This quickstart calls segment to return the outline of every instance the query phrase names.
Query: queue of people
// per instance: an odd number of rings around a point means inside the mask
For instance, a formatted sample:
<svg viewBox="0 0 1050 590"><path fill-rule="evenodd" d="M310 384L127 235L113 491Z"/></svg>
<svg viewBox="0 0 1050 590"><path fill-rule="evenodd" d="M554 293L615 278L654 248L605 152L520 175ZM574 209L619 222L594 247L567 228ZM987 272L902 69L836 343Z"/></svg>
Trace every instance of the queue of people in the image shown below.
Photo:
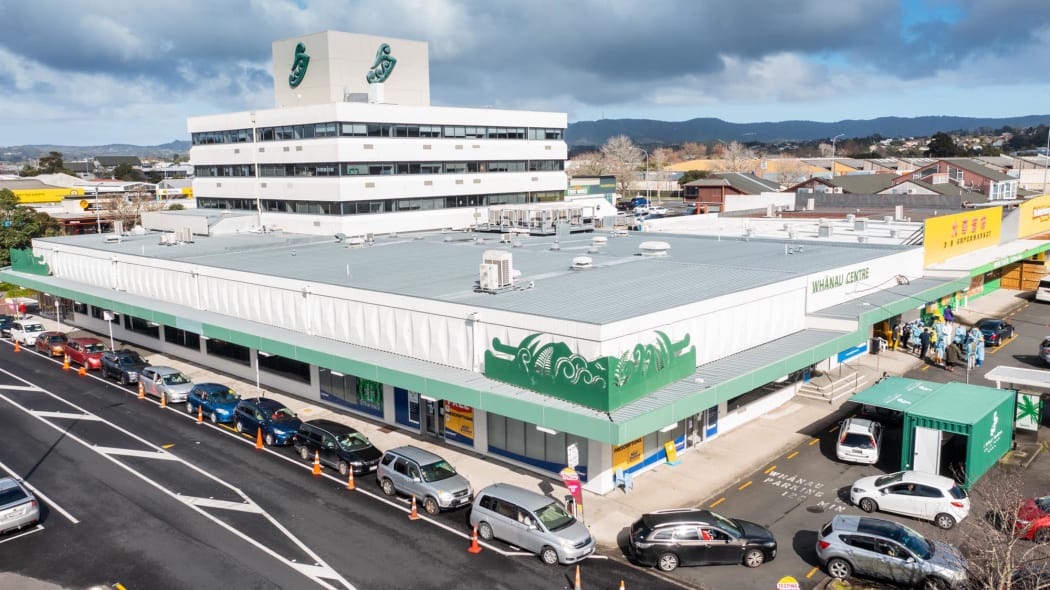
<svg viewBox="0 0 1050 590"><path fill-rule="evenodd" d="M951 308L946 306L943 316L934 316L932 323L928 326L920 319L902 324L898 322L891 327L891 348L895 349L899 345L907 352L914 352L922 359L953 372L958 365L972 368L982 366L985 356L984 337L980 329L955 323Z"/></svg>

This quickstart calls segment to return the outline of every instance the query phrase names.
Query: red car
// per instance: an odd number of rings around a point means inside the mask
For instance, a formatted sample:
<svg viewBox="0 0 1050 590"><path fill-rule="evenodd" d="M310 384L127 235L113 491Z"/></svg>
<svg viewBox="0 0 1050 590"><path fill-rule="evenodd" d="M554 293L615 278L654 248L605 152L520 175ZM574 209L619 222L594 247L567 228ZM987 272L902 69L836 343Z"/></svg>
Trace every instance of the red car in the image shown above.
<svg viewBox="0 0 1050 590"><path fill-rule="evenodd" d="M65 333L58 331L46 331L38 334L35 345L37 351L53 357L62 357L64 352L64 347L67 341L67 337Z"/></svg>
<svg viewBox="0 0 1050 590"><path fill-rule="evenodd" d="M103 342L95 338L71 338L65 345L65 351L68 355L72 364L80 365L89 370L97 370L101 368L101 355L108 350Z"/></svg>
<svg viewBox="0 0 1050 590"><path fill-rule="evenodd" d="M1029 499L1024 501L1018 511L1016 523L1017 528L1024 538L1031 539L1038 543L1050 543L1050 496L1046 496Z"/></svg>

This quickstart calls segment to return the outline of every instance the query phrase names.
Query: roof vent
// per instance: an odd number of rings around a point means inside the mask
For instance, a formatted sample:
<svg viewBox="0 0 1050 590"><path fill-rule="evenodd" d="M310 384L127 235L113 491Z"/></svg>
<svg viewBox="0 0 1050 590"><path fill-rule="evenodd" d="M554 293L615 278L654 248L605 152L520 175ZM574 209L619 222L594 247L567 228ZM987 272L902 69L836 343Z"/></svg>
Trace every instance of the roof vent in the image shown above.
<svg viewBox="0 0 1050 590"><path fill-rule="evenodd" d="M360 236L356 236L345 239L345 243L347 248L358 248L363 246L365 242L364 237Z"/></svg>
<svg viewBox="0 0 1050 590"><path fill-rule="evenodd" d="M640 244L639 247L643 256L652 257L656 257L667 256L670 246L667 242L659 241L648 241Z"/></svg>
<svg viewBox="0 0 1050 590"><path fill-rule="evenodd" d="M584 270L588 269L593 268L593 262L591 258L586 256L580 256L572 258L572 264L570 267L571 270Z"/></svg>
<svg viewBox="0 0 1050 590"><path fill-rule="evenodd" d="M846 219L848 223L852 223L855 221L856 217L854 214L847 214Z"/></svg>
<svg viewBox="0 0 1050 590"><path fill-rule="evenodd" d="M868 236L862 235L858 235L856 240L860 243L864 243L868 242Z"/></svg>
<svg viewBox="0 0 1050 590"><path fill-rule="evenodd" d="M867 231L868 227L868 219L864 218L859 218L854 221L854 231Z"/></svg>
<svg viewBox="0 0 1050 590"><path fill-rule="evenodd" d="M825 223L821 223L818 227L818 237L823 238L828 238L832 237L833 233L833 227L829 224Z"/></svg>
<svg viewBox="0 0 1050 590"><path fill-rule="evenodd" d="M596 247L606 246L608 240L607 236L594 236L592 239L592 245Z"/></svg>

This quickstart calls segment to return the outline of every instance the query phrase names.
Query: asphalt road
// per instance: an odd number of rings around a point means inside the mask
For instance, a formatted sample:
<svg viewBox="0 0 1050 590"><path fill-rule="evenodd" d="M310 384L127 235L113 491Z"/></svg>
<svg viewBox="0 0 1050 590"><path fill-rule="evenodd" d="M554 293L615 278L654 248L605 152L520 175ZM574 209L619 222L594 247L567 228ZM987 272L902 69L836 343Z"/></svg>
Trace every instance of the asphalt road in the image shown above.
<svg viewBox="0 0 1050 590"><path fill-rule="evenodd" d="M573 588L576 572L575 566L546 567L536 557L499 542L485 544L480 554L467 553L470 532L464 510L409 521L407 500L385 498L372 478L358 478L353 492L337 474L314 477L290 447L256 450L252 441L224 427L198 423L178 406L161 409L155 399L137 400L135 392L98 378L62 371L58 363L29 351L15 354L8 342L0 345L0 467L16 473L45 495L40 528L0 538L0 569L74 588L119 583L127 589L212 588L221 584L247 588L476 588L480 589ZM598 555L580 564L581 582L590 589L643 588L677 588L646 570Z"/></svg>
<svg viewBox="0 0 1050 590"><path fill-rule="evenodd" d="M901 425L882 421L887 428L880 463L875 466L852 465L838 461L835 452L838 422L859 409L853 404L845 404L839 412L802 430L810 439L798 447L769 458L766 465L700 505L728 516L750 520L771 528L778 541L778 558L755 569L732 565L680 568L671 574L674 579L710 590L733 590L741 587L774 589L781 578L788 576L795 578L803 589L812 588L826 577L816 556L815 547L818 529L836 514L865 514L849 504L849 487L859 478L878 473L899 471ZM1009 316L1017 331L1016 337L998 348L988 348L983 366L968 372L959 367L953 374L929 364L909 372L908 377L938 382L962 381L994 387L983 375L999 364L1036 368L1048 368L1038 355L1038 345L1050 332L1050 306L1026 303ZM1046 494L1045 475L1050 468L1050 458L1041 455L1030 469L1025 484L1027 495ZM924 534L951 542L961 534L961 526L945 533L929 523L896 515L874 514L904 523ZM624 548L625 537L619 540Z"/></svg>

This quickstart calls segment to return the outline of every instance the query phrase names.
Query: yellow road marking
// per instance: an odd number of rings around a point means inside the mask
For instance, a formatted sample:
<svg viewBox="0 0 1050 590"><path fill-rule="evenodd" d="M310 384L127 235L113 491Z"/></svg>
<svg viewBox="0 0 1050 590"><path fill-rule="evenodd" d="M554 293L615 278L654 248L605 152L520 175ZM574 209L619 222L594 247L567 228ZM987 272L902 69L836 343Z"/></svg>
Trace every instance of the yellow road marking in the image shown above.
<svg viewBox="0 0 1050 590"><path fill-rule="evenodd" d="M926 364L922 366L920 370L923 371L924 371L928 370L930 366L929 364Z"/></svg>
<svg viewBox="0 0 1050 590"><path fill-rule="evenodd" d="M813 439L808 443L810 447L818 443L819 441L819 439Z"/></svg>
<svg viewBox="0 0 1050 590"><path fill-rule="evenodd" d="M751 481L749 481L738 487L738 490L743 490L748 487L754 482Z"/></svg>
<svg viewBox="0 0 1050 590"><path fill-rule="evenodd" d="M814 567L804 576L808 579L812 577L818 570L820 568Z"/></svg>
<svg viewBox="0 0 1050 590"><path fill-rule="evenodd" d="M723 497L709 505L709 508L714 508L726 500L726 499L727 498Z"/></svg>
<svg viewBox="0 0 1050 590"><path fill-rule="evenodd" d="M986 352L986 354L991 355L995 354L1004 347L1011 342L1017 338L1016 334L1007 340L1001 342L1001 344L993 349L989 348Z"/></svg>
<svg viewBox="0 0 1050 590"><path fill-rule="evenodd" d="M122 584L118 583L114 583L112 587L116 590L126 590L124 586Z"/></svg>
<svg viewBox="0 0 1050 590"><path fill-rule="evenodd" d="M231 426L224 424L219 424L221 427L233 432L236 432L235 428L234 428Z"/></svg>
<svg viewBox="0 0 1050 590"><path fill-rule="evenodd" d="M793 458L800 453L798 452L800 451L794 451L786 457L789 460Z"/></svg>
<svg viewBox="0 0 1050 590"><path fill-rule="evenodd" d="M837 423L836 425L829 429L828 432L833 433L838 430L839 426Z"/></svg>
<svg viewBox="0 0 1050 590"><path fill-rule="evenodd" d="M775 469L776 469L776 465L772 465L766 470L765 470L764 474L768 474Z"/></svg>
<svg viewBox="0 0 1050 590"><path fill-rule="evenodd" d="M173 444L166 444L161 446L164 449L168 449L174 447L172 446L176 446Z"/></svg>

